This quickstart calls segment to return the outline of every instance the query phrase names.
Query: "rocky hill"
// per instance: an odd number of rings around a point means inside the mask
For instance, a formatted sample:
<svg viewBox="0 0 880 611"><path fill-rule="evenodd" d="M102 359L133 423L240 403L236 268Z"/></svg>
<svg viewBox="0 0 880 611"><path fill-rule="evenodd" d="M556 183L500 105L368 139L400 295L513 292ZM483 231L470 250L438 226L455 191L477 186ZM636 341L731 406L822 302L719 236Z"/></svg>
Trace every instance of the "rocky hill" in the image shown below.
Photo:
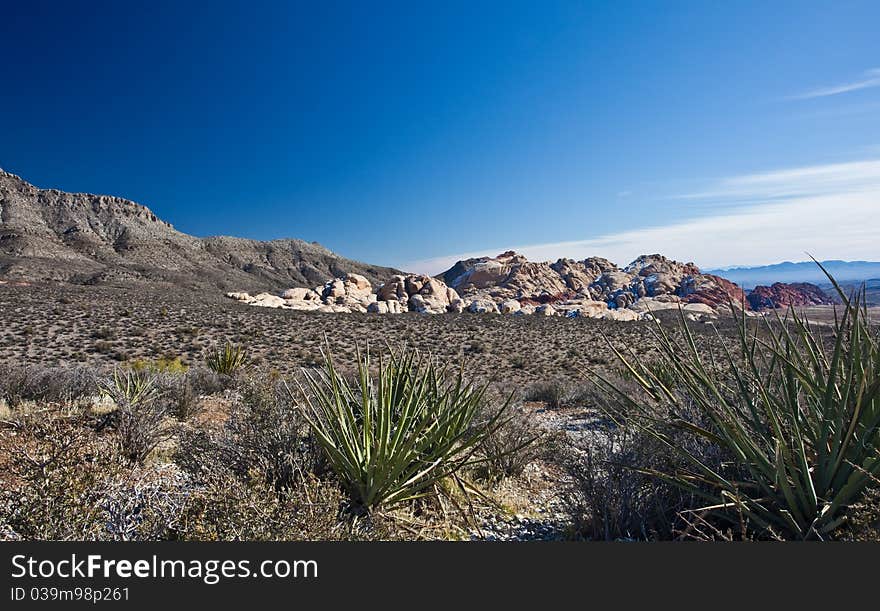
<svg viewBox="0 0 880 611"><path fill-rule="evenodd" d="M486 257L459 262L449 270L439 276L462 296L488 299L494 301L516 301L523 305L549 305L557 309L565 309L573 303L588 301L603 303L610 309L664 309L670 304L701 304L714 308L727 305L730 300L742 307L749 308L743 292L737 285L716 276L702 273L694 264L676 262L658 254L644 255L622 268L606 259L594 257L583 260L560 259L555 262L532 262L511 250L494 257Z"/></svg>
<svg viewBox="0 0 880 611"><path fill-rule="evenodd" d="M752 308L756 310L769 309L792 306L830 305L834 303L833 299L818 286L808 283L775 283L770 286L757 286L749 293L748 298Z"/></svg>
<svg viewBox="0 0 880 611"><path fill-rule="evenodd" d="M262 241L228 237L197 238L178 231L144 206L122 198L37 188L19 177L0 170L0 278L33 281L60 281L83 284L155 283L172 286L203 289L278 290L291 287L312 287L333 277L356 273L376 282L398 272L390 268L372 266L344 258L317 244L294 239Z"/></svg>
<svg viewBox="0 0 880 611"><path fill-rule="evenodd" d="M367 278L353 274L331 280L311 290L292 289L279 295L264 293L253 296L245 292L231 292L227 296L253 305L330 312L366 312L395 313L411 311L423 313L460 312L602 318L617 320L639 320L656 311L682 308L691 318L714 316L733 301L735 307L749 310L750 306L743 292L736 285L716 276L704 274L692 263L680 263L658 255L643 255L622 269L606 259L591 258L580 261L561 259L554 262L532 262L522 255L509 251L496 256L459 261L448 271L434 278L413 274L395 274L374 288Z"/></svg>

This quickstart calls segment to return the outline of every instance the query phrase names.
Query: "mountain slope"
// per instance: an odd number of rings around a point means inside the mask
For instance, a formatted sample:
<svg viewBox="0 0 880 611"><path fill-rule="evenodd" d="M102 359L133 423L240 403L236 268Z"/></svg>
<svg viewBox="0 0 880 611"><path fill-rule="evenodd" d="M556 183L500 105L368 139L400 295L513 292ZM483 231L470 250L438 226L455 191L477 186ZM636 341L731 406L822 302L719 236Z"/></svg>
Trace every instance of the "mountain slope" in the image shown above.
<svg viewBox="0 0 880 611"><path fill-rule="evenodd" d="M39 189L16 176L0 170L0 277L37 281L61 281L85 284L144 282L203 289L267 290L294 287L312 287L348 272L360 274L376 283L399 271L390 268L372 266L344 258L317 244L294 239L260 241L229 237L198 238L178 231L144 206L118 197L64 192L52 189Z"/></svg>

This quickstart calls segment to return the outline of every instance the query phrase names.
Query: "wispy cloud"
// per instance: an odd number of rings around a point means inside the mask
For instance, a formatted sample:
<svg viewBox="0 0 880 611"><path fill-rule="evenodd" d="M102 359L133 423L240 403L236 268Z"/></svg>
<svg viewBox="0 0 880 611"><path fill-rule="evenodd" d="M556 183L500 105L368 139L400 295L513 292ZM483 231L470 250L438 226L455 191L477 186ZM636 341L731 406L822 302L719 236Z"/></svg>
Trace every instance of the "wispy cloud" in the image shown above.
<svg viewBox="0 0 880 611"><path fill-rule="evenodd" d="M747 199L751 202L720 214L600 236L584 240L513 247L533 260L554 260L561 257L579 259L601 255L623 265L641 254L658 252L680 260L693 261L705 268L733 265L755 265L791 260L805 260L807 251L821 259L880 259L880 159L794 168L725 178L705 192L684 196L703 199L719 204ZM426 273L440 273L460 259L497 254L508 247L465 253L408 263L403 268Z"/></svg>
<svg viewBox="0 0 880 611"><path fill-rule="evenodd" d="M860 80L813 90L800 94L791 97L791 99L808 99L832 96L860 90L880 86L880 69L874 68L864 72Z"/></svg>

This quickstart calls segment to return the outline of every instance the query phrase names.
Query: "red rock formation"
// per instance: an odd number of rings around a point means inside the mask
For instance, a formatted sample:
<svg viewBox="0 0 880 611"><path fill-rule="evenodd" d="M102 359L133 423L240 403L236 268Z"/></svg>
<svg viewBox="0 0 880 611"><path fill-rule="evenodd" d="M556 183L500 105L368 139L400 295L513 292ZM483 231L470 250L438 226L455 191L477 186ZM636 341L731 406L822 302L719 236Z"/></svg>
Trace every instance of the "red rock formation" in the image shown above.
<svg viewBox="0 0 880 611"><path fill-rule="evenodd" d="M703 303L715 307L722 305L727 305L730 300L736 305L740 305L747 310L753 309L744 291L737 284L718 276L710 274L703 274L699 277L704 281L699 283L693 292L683 297L682 301L689 303Z"/></svg>
<svg viewBox="0 0 880 611"><path fill-rule="evenodd" d="M817 286L810 283L775 283L771 286L757 286L748 296L749 302L754 310L770 309L788 306L830 305L834 303L830 296Z"/></svg>

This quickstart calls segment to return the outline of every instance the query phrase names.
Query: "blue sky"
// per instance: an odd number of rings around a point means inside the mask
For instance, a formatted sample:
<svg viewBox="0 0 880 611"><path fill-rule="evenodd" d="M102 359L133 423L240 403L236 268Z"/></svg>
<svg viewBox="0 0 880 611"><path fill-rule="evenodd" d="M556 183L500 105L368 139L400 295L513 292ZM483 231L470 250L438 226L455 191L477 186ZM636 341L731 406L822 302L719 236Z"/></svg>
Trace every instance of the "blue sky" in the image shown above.
<svg viewBox="0 0 880 611"><path fill-rule="evenodd" d="M0 166L40 186L124 196L147 205L182 231L198 235L230 234L261 239L296 237L319 242L342 254L369 262L434 272L466 254L494 254L513 246L538 259L600 255L624 263L643 252L660 252L708 267L804 259L807 249L819 258L880 259L880 5L876 2L697 2L299 3L204 3L7 3L0 26L3 78L0 93Z"/></svg>

